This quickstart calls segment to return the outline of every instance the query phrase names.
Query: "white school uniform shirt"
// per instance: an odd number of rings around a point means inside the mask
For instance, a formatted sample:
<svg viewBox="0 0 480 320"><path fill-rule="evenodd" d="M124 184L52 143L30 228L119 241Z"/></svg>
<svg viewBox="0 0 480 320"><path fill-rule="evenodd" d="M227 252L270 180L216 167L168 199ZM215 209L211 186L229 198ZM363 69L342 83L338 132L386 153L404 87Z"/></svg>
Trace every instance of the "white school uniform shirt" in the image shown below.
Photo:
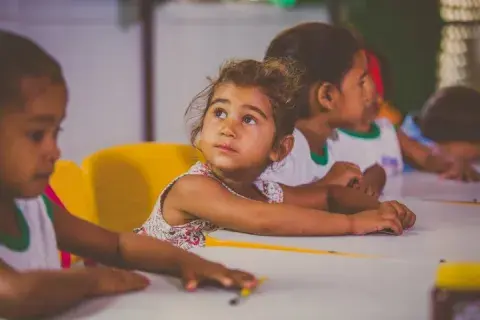
<svg viewBox="0 0 480 320"><path fill-rule="evenodd" d="M52 204L45 196L40 196L36 198L28 199L16 200L17 212L17 219L21 233L21 237L11 237L0 233L0 258L8 265L16 270L22 271L26 270L59 269L61 268L55 233L52 221Z"/></svg>
<svg viewBox="0 0 480 320"><path fill-rule="evenodd" d="M290 186L296 186L310 183L322 179L330 169L334 162L329 144L325 144L323 156L311 153L309 144L307 140L300 130L295 129L293 133L294 139L294 145L291 152L283 161L274 164L265 171L260 177L261 180L267 181L271 181Z"/></svg>
<svg viewBox="0 0 480 320"><path fill-rule="evenodd" d="M396 130L393 124L387 119L382 118L373 122L370 132L366 133L358 133L342 129L338 129L338 139L331 142L331 148L336 161L344 161L353 163L358 165L362 171L377 163L385 169L387 176L391 176L402 172L404 165Z"/></svg>

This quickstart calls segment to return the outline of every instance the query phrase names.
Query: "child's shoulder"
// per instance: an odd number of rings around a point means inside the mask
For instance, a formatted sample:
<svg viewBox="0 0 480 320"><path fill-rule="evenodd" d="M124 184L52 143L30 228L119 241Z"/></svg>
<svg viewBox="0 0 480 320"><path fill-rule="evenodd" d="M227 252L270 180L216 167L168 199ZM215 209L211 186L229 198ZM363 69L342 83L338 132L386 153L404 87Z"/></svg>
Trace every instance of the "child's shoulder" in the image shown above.
<svg viewBox="0 0 480 320"><path fill-rule="evenodd" d="M386 129L395 128L395 125L387 118L381 117L376 119L375 122L379 128L384 129L384 128Z"/></svg>
<svg viewBox="0 0 480 320"><path fill-rule="evenodd" d="M51 202L46 196L42 195L33 198L23 199L15 199L15 203L22 213L27 214L31 216L34 215L43 216L46 214L51 219L53 214L53 208Z"/></svg>

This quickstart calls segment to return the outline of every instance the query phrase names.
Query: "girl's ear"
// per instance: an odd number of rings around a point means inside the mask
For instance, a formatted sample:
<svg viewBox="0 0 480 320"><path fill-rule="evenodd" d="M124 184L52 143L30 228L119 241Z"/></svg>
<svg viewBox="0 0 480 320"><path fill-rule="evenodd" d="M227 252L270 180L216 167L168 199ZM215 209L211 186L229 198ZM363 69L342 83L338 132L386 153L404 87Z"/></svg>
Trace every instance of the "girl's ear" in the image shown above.
<svg viewBox="0 0 480 320"><path fill-rule="evenodd" d="M333 85L329 83L323 83L317 87L316 94L316 99L318 103L321 107L327 111L332 111L335 107L335 102L338 95L338 89Z"/></svg>
<svg viewBox="0 0 480 320"><path fill-rule="evenodd" d="M199 131L195 138L193 145L195 148L201 151L200 147L201 145L201 131Z"/></svg>
<svg viewBox="0 0 480 320"><path fill-rule="evenodd" d="M293 135L286 135L286 136L282 138L282 139L277 146L273 148L271 152L269 157L272 162L279 162L286 158L293 148L294 144L294 139Z"/></svg>

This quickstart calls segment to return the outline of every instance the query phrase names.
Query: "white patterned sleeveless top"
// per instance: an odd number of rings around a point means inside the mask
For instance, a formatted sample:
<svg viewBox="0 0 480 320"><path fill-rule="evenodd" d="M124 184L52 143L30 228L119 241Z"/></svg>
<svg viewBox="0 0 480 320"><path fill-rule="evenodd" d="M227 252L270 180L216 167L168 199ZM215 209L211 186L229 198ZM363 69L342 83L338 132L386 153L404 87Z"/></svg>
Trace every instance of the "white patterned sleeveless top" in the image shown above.
<svg viewBox="0 0 480 320"><path fill-rule="evenodd" d="M189 175L201 175L209 177L219 182L228 190L232 193L238 196L243 197L234 191L217 178L205 164L199 162L190 168L188 172L178 177L169 184L162 192L158 198L156 203L150 216L141 228L134 230L139 234L143 234L167 241L176 246L186 250L196 247L205 246L205 235L220 228L207 220L197 219L182 225L174 226L169 225L164 219L162 211L163 204L174 183L184 176ZM267 198L269 203L283 203L283 191L281 187L278 183L259 180L254 182L255 187Z"/></svg>
<svg viewBox="0 0 480 320"><path fill-rule="evenodd" d="M4 234L0 234L0 258L7 264L16 270L60 269L60 262L55 233L52 221L52 212L53 208L50 200L43 196L36 197L38 198L28 199L16 200L17 212L17 219L21 233L21 237L12 237Z"/></svg>

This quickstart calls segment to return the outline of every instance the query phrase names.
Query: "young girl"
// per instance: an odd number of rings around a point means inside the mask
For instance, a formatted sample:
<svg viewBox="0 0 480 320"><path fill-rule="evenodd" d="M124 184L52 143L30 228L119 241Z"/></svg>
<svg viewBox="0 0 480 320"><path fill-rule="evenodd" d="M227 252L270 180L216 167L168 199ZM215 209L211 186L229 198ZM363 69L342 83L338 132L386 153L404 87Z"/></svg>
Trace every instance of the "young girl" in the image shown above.
<svg viewBox="0 0 480 320"><path fill-rule="evenodd" d="M440 89L429 98L418 115L408 115L405 120L402 126L402 131L411 138L423 144L462 160L470 163L480 160L480 93L475 89L464 86L453 86Z"/></svg>
<svg viewBox="0 0 480 320"><path fill-rule="evenodd" d="M301 88L295 99L295 103L298 108L299 119L295 124L295 144L292 151L279 167L265 172L261 178L296 186L314 181L330 183L330 177L334 170L329 170L329 163L341 160L332 151L328 138L336 135L336 128L360 121L371 116L377 107L375 89L369 74L365 53L353 35L345 29L321 23L305 23L283 31L272 40L265 54L265 58L289 58L298 62L306 70L300 80ZM358 172L364 171L362 186L379 196L385 184L385 171L379 166L373 166L357 168ZM363 149L351 149L350 152L365 153ZM299 179L299 172L303 173L303 179Z"/></svg>
<svg viewBox="0 0 480 320"><path fill-rule="evenodd" d="M174 180L160 195L149 219L137 232L169 241L175 245L185 249L204 245L205 234L220 227L247 233L262 235L302 236L364 234L388 228L401 235L403 228L412 226L416 216L404 206L396 202L383 203L378 208L351 215L338 214L312 209L289 205L296 196L294 188L258 179L259 175L270 165L274 166L288 154L294 142L292 134L296 116L294 97L297 87L298 73L291 63L283 63L277 60L264 61L244 60L230 62L222 67L218 78L193 101L187 113L199 110L200 116L192 131L191 140L203 153L206 163L197 163L185 174Z"/></svg>
<svg viewBox="0 0 480 320"><path fill-rule="evenodd" d="M255 277L244 272L231 270L152 238L139 236L132 233L116 234L81 220L70 214L41 195L45 189L60 153L57 144L57 137L61 123L66 114L67 90L60 66L49 54L26 38L4 31L0 31L0 287L0 318L28 318L52 315L87 298L121 293L145 288L148 284L148 279L139 274L104 267L61 270L57 248L82 256L92 258L105 265L128 269L137 269L149 272L171 274L184 278L186 289L193 290L204 279L216 280L225 286L251 287L255 285Z"/></svg>

